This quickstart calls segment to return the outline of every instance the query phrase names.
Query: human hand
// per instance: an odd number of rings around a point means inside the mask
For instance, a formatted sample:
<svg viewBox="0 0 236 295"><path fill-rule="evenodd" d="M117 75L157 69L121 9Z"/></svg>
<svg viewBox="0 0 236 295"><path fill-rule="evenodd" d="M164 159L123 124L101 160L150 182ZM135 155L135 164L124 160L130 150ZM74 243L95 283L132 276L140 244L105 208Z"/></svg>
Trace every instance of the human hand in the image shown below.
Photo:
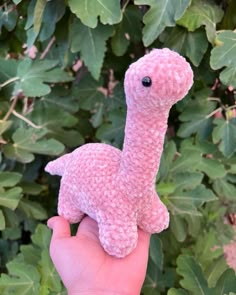
<svg viewBox="0 0 236 295"><path fill-rule="evenodd" d="M139 295L146 273L150 235L140 230L138 232L138 242L137 246L131 254L121 259L108 255L101 246L98 236L98 227L96 222L89 217L85 217L80 224L76 236L71 236L69 223L64 218L57 216L48 220L48 225L53 231L50 247L50 254L53 262L67 290L69 295L86 294L90 294L97 295L101 294L118 295Z"/></svg>

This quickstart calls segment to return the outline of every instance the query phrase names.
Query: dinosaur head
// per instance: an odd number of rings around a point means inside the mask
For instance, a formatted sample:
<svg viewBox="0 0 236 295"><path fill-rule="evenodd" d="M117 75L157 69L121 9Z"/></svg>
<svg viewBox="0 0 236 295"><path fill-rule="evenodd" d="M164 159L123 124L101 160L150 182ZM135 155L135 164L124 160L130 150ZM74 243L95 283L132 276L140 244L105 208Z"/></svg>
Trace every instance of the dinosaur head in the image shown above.
<svg viewBox="0 0 236 295"><path fill-rule="evenodd" d="M155 112L159 110L169 111L170 107L185 96L191 87L193 82L193 72L188 62L181 56L175 52L165 48L166 49L154 49L149 53L130 65L129 69L126 71L124 85L125 87L126 99L128 107L134 109L141 111Z"/></svg>

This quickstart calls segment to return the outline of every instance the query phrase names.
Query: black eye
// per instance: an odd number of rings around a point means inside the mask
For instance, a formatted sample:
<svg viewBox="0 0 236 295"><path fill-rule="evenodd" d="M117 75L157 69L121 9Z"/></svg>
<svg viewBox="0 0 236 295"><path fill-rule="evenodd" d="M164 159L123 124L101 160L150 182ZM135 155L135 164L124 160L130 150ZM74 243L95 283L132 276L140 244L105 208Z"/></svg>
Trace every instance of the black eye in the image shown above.
<svg viewBox="0 0 236 295"><path fill-rule="evenodd" d="M150 77L148 76L144 76L146 77L142 78L142 85L145 87L150 87L152 85L152 81Z"/></svg>

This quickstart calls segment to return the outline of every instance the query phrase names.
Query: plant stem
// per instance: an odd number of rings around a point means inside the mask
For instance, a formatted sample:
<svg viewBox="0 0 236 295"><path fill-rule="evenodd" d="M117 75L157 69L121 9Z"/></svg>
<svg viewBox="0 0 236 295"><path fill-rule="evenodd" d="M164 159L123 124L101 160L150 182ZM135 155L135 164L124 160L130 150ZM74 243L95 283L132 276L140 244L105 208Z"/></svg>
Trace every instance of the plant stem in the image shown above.
<svg viewBox="0 0 236 295"><path fill-rule="evenodd" d="M222 107L220 107L216 109L212 112L206 116L206 120L207 119L211 117L217 113L217 112L222 111Z"/></svg>
<svg viewBox="0 0 236 295"><path fill-rule="evenodd" d="M122 9L123 14L125 10L127 5L128 5L129 1L130 0L126 0L126 2L124 4L122 8Z"/></svg>
<svg viewBox="0 0 236 295"><path fill-rule="evenodd" d="M233 106L227 107L227 110L235 109L236 107L236 105L231 105Z"/></svg>
<svg viewBox="0 0 236 295"><path fill-rule="evenodd" d="M53 44L56 40L55 36L53 36L49 42L43 53L41 54L40 59L44 59L47 54L52 46Z"/></svg>
<svg viewBox="0 0 236 295"><path fill-rule="evenodd" d="M4 115L3 121L7 121L9 117L13 111L15 107L18 100L18 96L13 96L13 100L11 105L8 111L5 116Z"/></svg>
<svg viewBox="0 0 236 295"><path fill-rule="evenodd" d="M34 123L25 117L14 110L12 112L13 116L14 115L25 122L32 127L36 129L40 129L44 126L34 124Z"/></svg>
<svg viewBox="0 0 236 295"><path fill-rule="evenodd" d="M8 80L2 84L1 83L0 88L2 88L6 86L11 83L20 79L19 77L14 77Z"/></svg>

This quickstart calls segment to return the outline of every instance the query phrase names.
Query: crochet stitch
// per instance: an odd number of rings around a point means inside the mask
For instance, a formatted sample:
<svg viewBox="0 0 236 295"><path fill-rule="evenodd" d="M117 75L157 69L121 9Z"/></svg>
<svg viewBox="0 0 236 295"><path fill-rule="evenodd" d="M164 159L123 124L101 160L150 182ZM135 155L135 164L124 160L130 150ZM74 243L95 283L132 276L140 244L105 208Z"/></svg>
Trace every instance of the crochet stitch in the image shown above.
<svg viewBox="0 0 236 295"><path fill-rule="evenodd" d="M99 229L99 238L104 249L111 255L122 258L132 252L137 243L137 226L148 233L159 233L169 226L169 214L167 209L160 200L155 190L155 181L163 148L169 112L173 104L180 100L186 95L193 83L193 75L190 65L179 54L168 49L155 49L132 64L126 72L124 84L127 104L127 113L123 151L109 145L100 143L86 144L52 162L49 162L45 169L49 174L62 176L59 194L58 213L71 223L78 223L83 217L85 213L97 221Z"/></svg>

